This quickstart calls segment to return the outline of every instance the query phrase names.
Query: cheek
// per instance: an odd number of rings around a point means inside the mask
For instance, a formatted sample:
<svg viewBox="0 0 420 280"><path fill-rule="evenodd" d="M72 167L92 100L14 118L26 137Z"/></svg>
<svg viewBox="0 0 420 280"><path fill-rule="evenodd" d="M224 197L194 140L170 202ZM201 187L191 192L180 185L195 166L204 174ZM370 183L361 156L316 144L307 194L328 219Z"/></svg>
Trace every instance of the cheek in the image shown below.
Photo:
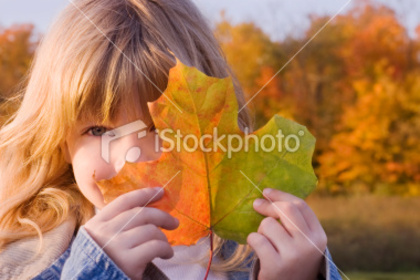
<svg viewBox="0 0 420 280"><path fill-rule="evenodd" d="M148 133L147 136L142 139L141 140L141 145L140 143L141 151L141 156L139 161L149 161L156 160L160 158L162 153L161 151L162 143L160 138L156 137L156 133Z"/></svg>
<svg viewBox="0 0 420 280"><path fill-rule="evenodd" d="M100 208L104 207L103 197L93 178L94 172L96 180L106 179L111 175L112 177L113 171L112 167L108 164L101 158L100 153L88 152L82 149L75 153L72 162L73 170L77 185L85 197L97 207Z"/></svg>

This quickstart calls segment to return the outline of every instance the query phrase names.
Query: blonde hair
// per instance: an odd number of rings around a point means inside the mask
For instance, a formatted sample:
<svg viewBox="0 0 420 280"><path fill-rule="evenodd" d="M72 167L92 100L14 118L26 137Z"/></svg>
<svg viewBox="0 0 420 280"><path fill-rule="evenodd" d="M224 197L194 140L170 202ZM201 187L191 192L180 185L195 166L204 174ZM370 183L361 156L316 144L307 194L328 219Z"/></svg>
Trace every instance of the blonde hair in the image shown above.
<svg viewBox="0 0 420 280"><path fill-rule="evenodd" d="M94 117L105 122L116 117L116 108L138 99L144 112L148 111L146 102L156 99L166 87L169 70L175 63L172 53L185 64L196 67L208 75L219 77L234 76L227 64L225 58L210 29L195 6L187 0L128 0L124 1L106 0L80 0L64 9L41 42L29 73L29 82L22 94L22 101L18 110L0 130L0 249L12 242L26 237L38 235L42 242L42 234L58 226L72 214L77 218L77 228L94 215L94 207L81 193L76 185L71 166L65 162L61 147L67 132L78 119ZM247 245L240 245L227 261L212 264L212 271L243 270L239 267L253 250ZM247 112L243 109L239 115L239 125L243 128L252 126ZM234 84L239 107L245 103L240 87L234 77ZM215 254L219 252L225 240L216 236L214 240ZM207 266L207 258L200 263Z"/></svg>

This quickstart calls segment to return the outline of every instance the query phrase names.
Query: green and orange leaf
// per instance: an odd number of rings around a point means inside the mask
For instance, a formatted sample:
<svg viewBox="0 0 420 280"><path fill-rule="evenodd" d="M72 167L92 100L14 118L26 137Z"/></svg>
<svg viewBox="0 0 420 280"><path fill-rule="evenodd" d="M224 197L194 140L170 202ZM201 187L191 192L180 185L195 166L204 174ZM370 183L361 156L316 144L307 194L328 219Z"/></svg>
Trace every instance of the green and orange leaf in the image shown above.
<svg viewBox="0 0 420 280"><path fill-rule="evenodd" d="M208 137L203 141L205 149L187 150L180 144L180 150L174 149L170 152L163 152L159 159L151 162L126 163L117 176L108 180L102 180L97 183L104 196L105 202L109 202L121 194L135 189L158 186L164 186L165 193L162 199L149 205L166 211L180 220L180 225L176 230L170 231L163 230L172 245L192 245L212 231L224 239L231 239L244 244L249 233L257 229L263 217L254 210L252 204L255 199L262 197L261 190L267 187L276 188L304 198L315 188L317 181L311 163L315 140L306 128L294 122L276 115L262 128L252 134L246 134L238 127L238 106L231 78L221 79L207 76L195 68L187 66L178 61L176 66L170 70L168 86L163 95L157 101L147 104L156 127L160 133L165 129L171 129L174 133L166 133L163 147L170 147L169 138L176 142L175 134L178 129L184 135L193 135L198 139L204 135L214 135L214 129L221 139L218 146ZM298 135L299 147L296 152L288 152L283 141L271 152L265 152L261 149L255 150L255 136L259 139L265 135L270 135L275 138L280 129L283 135ZM228 135L240 135L230 143L232 147L237 147L240 141L248 141L248 152L244 148L230 155L220 147L228 147Z"/></svg>

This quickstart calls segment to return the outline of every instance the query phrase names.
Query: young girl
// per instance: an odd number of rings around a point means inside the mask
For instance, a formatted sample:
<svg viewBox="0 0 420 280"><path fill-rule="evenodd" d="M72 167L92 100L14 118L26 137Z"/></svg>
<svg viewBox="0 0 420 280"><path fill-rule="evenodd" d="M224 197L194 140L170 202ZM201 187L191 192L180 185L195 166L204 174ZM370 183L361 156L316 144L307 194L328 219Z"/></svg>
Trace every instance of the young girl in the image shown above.
<svg viewBox="0 0 420 280"><path fill-rule="evenodd" d="M146 206L151 202L159 200L164 192L163 188L147 188L126 193L106 205L92 177L94 171L97 180L110 178L116 175L126 161L146 161L159 158L160 154L153 150L153 132L138 140L136 134L124 136L112 143L109 163L101 157L101 137L105 132L140 119L153 131L153 125L146 103L157 99L166 87L169 69L175 65L174 55L186 64L197 68L209 75L222 78L232 74L209 28L193 4L186 0L80 0L72 3L63 11L41 42L34 59L28 84L22 93L22 101L19 109L0 130L0 279L204 279L208 260L209 238L202 238L196 245L171 247L161 229L174 230L180 223L166 212ZM326 247L327 237L315 215L303 200L281 191L266 189L263 193L267 199L255 200L254 207L256 211L268 217L262 221L257 233L249 234L246 246L214 237L214 259L207 279L341 279ZM250 127L250 119L244 109L238 117L241 128ZM235 83L239 108L245 103L239 86ZM142 152L139 158L130 154L131 147L139 147Z"/></svg>

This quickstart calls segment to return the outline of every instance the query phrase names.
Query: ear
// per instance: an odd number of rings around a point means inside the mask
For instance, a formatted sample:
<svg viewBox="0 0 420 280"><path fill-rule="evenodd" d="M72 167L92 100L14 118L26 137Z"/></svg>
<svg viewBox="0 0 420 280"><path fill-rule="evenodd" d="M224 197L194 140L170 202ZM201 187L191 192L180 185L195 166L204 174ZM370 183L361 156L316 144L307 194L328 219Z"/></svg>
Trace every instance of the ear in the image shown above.
<svg viewBox="0 0 420 280"><path fill-rule="evenodd" d="M71 159L68 147L66 140L64 143L60 144L60 148L64 157L65 161L69 164L71 164Z"/></svg>

